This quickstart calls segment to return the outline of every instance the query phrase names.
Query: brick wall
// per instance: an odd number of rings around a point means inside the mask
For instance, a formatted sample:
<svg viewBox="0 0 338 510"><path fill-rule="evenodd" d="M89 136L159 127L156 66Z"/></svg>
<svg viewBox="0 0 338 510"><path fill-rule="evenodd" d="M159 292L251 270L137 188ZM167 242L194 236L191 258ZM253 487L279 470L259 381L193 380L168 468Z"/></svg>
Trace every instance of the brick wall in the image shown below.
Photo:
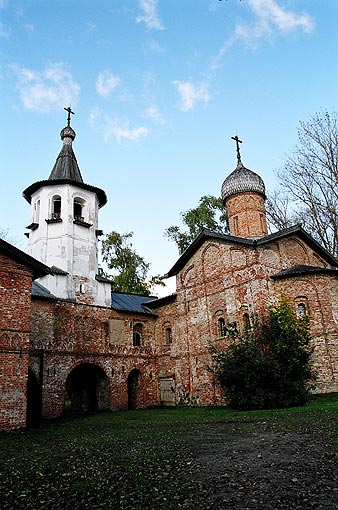
<svg viewBox="0 0 338 510"><path fill-rule="evenodd" d="M43 385L42 414L45 418L59 416L64 412L66 396L66 380L77 367L95 366L103 372L109 398L104 404L105 409L128 409L128 378L133 370L138 370L137 407L146 407L159 405L158 382L158 371L155 354L154 341L154 317L130 313L122 314L108 308L92 306L64 301L45 301L41 299L34 299L32 317L32 341L30 366ZM133 346L133 329L137 324L142 333L141 346Z"/></svg>
<svg viewBox="0 0 338 510"><path fill-rule="evenodd" d="M226 208L228 216L230 234L236 236L247 238L262 237L266 236L268 232L266 220L265 201L262 195L254 193L242 193L237 195L233 195L226 200Z"/></svg>
<svg viewBox="0 0 338 510"><path fill-rule="evenodd" d="M32 273L26 267L1 254L0 255L0 384L0 428L5 429L24 427L26 423L26 393L28 370L29 343Z"/></svg>

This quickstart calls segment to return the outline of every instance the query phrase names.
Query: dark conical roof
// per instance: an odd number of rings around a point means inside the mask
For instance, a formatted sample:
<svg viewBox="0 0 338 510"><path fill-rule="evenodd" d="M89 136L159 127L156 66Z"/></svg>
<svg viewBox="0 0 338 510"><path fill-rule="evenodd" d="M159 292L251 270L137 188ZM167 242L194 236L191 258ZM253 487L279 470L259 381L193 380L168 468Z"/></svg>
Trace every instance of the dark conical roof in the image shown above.
<svg viewBox="0 0 338 510"><path fill-rule="evenodd" d="M60 135L63 142L63 145L50 174L48 180L39 181L32 184L23 191L23 195L30 204L32 194L44 186L63 184L73 184L80 188L93 192L97 195L99 206L100 207L106 204L107 200L106 193L101 189L84 183L72 146L72 141L76 138L76 133L71 127L68 120L68 126L67 126L61 130Z"/></svg>
<svg viewBox="0 0 338 510"><path fill-rule="evenodd" d="M265 197L265 187L264 182L260 176L254 172L246 168L242 163L240 159L236 168L224 181L222 185L221 191L221 195L223 200L224 201L231 196L241 193L250 192L259 193Z"/></svg>
<svg viewBox="0 0 338 510"><path fill-rule="evenodd" d="M83 181L79 167L72 146L72 141L75 139L76 135L75 131L69 126L66 126L60 133L61 138L63 141L63 145L48 179L53 180L67 179L73 181L83 183Z"/></svg>

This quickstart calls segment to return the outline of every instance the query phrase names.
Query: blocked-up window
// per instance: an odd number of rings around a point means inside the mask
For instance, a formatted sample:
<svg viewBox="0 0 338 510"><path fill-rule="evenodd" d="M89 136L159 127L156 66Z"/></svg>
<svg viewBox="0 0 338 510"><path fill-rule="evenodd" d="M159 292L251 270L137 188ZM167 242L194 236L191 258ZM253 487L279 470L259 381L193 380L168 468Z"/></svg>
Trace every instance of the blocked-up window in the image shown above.
<svg viewBox="0 0 338 510"><path fill-rule="evenodd" d="M172 344L173 340L172 334L172 330L171 327L167 327L166 330L166 343L168 344Z"/></svg>
<svg viewBox="0 0 338 510"><path fill-rule="evenodd" d="M251 327L249 314L248 313L244 313L243 318L243 324L244 332L245 332L249 331Z"/></svg>
<svg viewBox="0 0 338 510"><path fill-rule="evenodd" d="M133 346L141 346L142 342L142 335L143 325L140 323L138 323L134 325L133 332Z"/></svg>

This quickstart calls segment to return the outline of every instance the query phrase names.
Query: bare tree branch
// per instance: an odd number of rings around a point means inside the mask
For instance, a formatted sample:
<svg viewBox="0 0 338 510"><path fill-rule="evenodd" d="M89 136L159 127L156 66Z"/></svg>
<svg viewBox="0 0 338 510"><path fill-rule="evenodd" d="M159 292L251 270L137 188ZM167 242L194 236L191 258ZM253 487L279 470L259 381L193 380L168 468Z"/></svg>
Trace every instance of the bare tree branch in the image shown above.
<svg viewBox="0 0 338 510"><path fill-rule="evenodd" d="M329 251L334 255L338 256L338 113L322 110L311 117L309 122L301 122L298 131L298 143L291 154L287 157L283 167L277 174L279 182L279 187L267 201L267 214L270 224L277 228L284 228L292 224L301 222L306 229Z"/></svg>

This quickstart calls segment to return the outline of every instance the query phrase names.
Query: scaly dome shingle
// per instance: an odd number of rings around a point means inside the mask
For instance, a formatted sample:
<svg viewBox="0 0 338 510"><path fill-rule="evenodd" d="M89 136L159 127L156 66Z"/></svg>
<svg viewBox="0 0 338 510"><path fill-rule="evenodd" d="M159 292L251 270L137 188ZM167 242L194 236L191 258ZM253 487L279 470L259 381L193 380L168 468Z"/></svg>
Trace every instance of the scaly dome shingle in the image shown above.
<svg viewBox="0 0 338 510"><path fill-rule="evenodd" d="M258 193L265 197L265 186L263 181L261 177L257 174L244 166L240 160L236 168L224 181L222 185L221 191L221 195L223 200L224 201L231 196L241 193L250 192Z"/></svg>

